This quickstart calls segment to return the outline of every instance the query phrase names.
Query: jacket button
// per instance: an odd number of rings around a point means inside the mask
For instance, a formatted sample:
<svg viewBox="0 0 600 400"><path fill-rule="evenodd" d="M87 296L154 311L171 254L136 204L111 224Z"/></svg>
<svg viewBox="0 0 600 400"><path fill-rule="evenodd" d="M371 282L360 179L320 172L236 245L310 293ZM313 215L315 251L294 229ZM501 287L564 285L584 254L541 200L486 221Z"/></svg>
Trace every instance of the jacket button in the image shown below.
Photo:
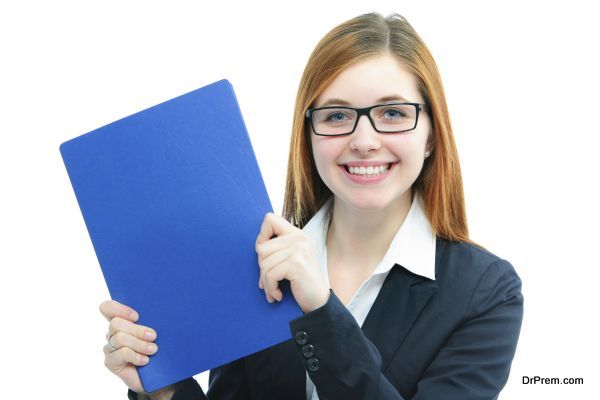
<svg viewBox="0 0 600 400"><path fill-rule="evenodd" d="M309 359L310 358L314 356L314 346L310 344L307 344L302 347L302 352L305 358Z"/></svg>
<svg viewBox="0 0 600 400"><path fill-rule="evenodd" d="M314 358L312 358L308 360L308 367L309 371L314 372L318 371L320 367L318 359Z"/></svg>
<svg viewBox="0 0 600 400"><path fill-rule="evenodd" d="M298 331L295 335L295 339L298 344L301 345L305 345L307 342L307 333L304 331Z"/></svg>

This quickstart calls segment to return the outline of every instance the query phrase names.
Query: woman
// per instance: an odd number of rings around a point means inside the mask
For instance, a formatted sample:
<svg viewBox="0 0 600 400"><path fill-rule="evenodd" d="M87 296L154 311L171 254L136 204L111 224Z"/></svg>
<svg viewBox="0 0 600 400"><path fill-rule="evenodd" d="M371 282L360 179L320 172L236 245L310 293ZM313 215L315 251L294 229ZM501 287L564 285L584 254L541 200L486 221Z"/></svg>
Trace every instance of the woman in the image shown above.
<svg viewBox="0 0 600 400"><path fill-rule="evenodd" d="M296 101L283 215L266 214L255 245L261 270L259 283L269 302L282 300L278 281L290 280L292 295L305 314L289 323L293 339L210 371L208 399L495 399L507 381L519 334L523 310L521 283L511 264L468 239L461 174L440 77L431 54L408 22L396 13L385 18L375 12L356 17L335 28L322 39L312 54L302 77ZM156 331L136 324L135 310L114 301L104 302L99 309L110 322L105 364L129 386L129 399L146 398L135 367L149 362L145 355L155 354ZM158 399L203 399L207 398L192 377L150 395Z"/></svg>

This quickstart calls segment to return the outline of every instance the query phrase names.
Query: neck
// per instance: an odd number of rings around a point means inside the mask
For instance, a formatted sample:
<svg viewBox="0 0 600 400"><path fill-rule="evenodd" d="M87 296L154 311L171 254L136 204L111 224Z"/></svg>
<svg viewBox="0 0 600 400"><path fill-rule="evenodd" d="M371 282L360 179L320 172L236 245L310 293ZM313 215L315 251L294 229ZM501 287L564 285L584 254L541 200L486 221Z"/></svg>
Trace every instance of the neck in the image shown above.
<svg viewBox="0 0 600 400"><path fill-rule="evenodd" d="M328 260L339 265L358 268L373 267L379 263L387 251L396 233L404 221L411 206L411 190L395 202L382 209L376 210L360 210L346 204L334 197L333 212L330 226L327 235Z"/></svg>

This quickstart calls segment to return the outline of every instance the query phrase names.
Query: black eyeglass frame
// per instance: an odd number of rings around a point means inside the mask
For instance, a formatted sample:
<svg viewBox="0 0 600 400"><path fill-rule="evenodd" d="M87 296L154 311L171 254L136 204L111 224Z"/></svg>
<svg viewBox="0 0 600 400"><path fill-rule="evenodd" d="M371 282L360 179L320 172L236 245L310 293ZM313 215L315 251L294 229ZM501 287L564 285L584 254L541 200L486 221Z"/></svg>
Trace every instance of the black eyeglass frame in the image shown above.
<svg viewBox="0 0 600 400"><path fill-rule="evenodd" d="M375 131L382 134L391 134L409 131L416 129L418 123L420 111L427 112L427 106L425 103L405 102L399 102L397 103L390 103L378 104L363 108L357 108L345 106L330 106L308 109L305 114L305 116L309 121L314 134L320 136L346 136L352 134L355 130L362 115L366 115ZM393 105L413 105L416 109L415 124L412 128L398 131L382 131L377 129L373 120L370 114L371 110L374 108L385 106L391 106ZM357 111L357 117L353 128L349 133L335 134L323 134L317 133L314 127L312 115L314 112L322 109L347 109Z"/></svg>

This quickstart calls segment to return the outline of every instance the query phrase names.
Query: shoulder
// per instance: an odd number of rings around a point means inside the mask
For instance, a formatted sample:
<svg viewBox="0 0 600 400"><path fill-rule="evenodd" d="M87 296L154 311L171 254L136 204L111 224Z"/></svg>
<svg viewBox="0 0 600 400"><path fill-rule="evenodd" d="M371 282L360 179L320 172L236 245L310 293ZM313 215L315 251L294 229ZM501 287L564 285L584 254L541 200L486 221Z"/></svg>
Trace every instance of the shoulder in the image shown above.
<svg viewBox="0 0 600 400"><path fill-rule="evenodd" d="M438 236L437 240L436 269L436 281L442 290L447 289L455 295L459 294L466 302L465 306L472 311L479 308L479 304L486 304L490 307L518 296L522 301L521 286L521 280L511 262L489 251L470 243L449 241Z"/></svg>
<svg viewBox="0 0 600 400"><path fill-rule="evenodd" d="M507 260L487 250L467 242L456 242L447 240L437 235L436 256L436 279L442 278L446 275L459 274L461 277L469 279L479 279L488 273L492 274L511 275L516 278L519 278L512 264Z"/></svg>

